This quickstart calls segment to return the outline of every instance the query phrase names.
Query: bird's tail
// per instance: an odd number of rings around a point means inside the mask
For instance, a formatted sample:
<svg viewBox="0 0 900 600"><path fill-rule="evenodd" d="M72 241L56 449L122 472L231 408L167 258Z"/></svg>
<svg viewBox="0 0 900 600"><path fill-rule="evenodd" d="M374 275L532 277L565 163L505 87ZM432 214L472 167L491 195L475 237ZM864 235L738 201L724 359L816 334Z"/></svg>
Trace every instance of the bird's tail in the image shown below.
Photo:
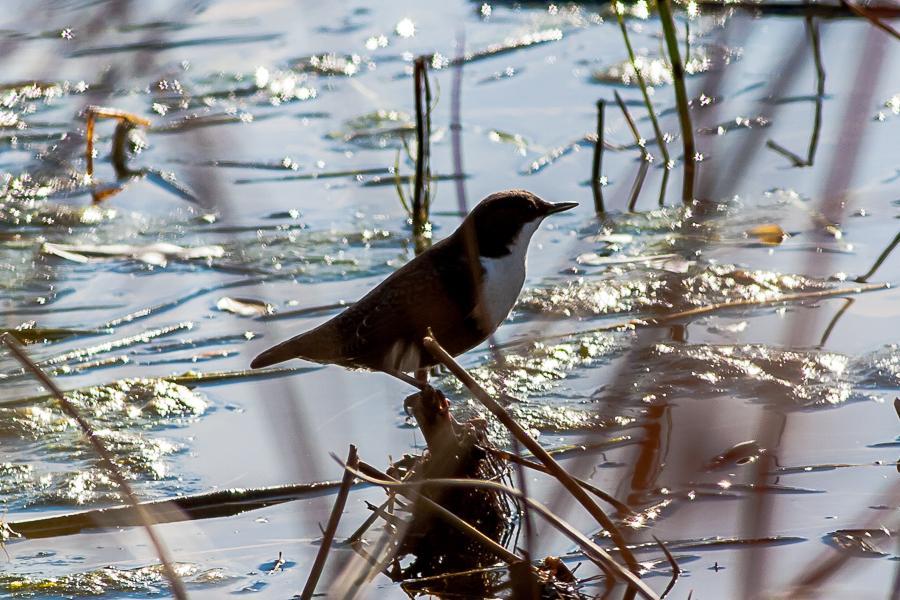
<svg viewBox="0 0 900 600"><path fill-rule="evenodd" d="M297 354L292 345L293 340L287 340L263 352L254 358L249 366L253 369L262 368L286 361L297 356Z"/></svg>
<svg viewBox="0 0 900 600"><path fill-rule="evenodd" d="M270 348L254 358L250 365L252 369L262 368L296 358L323 363L334 362L337 357L334 350L339 346L340 339L335 332L335 328L332 322L327 322L319 327L289 339Z"/></svg>

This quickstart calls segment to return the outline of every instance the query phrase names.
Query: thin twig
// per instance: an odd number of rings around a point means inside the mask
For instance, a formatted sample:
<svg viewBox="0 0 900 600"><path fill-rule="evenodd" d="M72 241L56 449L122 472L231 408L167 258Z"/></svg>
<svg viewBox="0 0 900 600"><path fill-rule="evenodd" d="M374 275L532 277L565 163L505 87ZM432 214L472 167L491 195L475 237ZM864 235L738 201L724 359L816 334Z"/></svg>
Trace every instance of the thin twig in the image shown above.
<svg viewBox="0 0 900 600"><path fill-rule="evenodd" d="M699 0L698 5L703 14L713 14L738 10L745 10L765 15L802 16L814 16L831 19L856 16L866 18L863 14L846 5L839 5L805 1L799 2L794 2L743 0L725 2L721 0ZM900 7L887 4L867 8L868 14L881 18L900 18Z"/></svg>
<svg viewBox="0 0 900 600"><path fill-rule="evenodd" d="M83 434L100 459L101 465L109 474L126 500L137 513L161 563L163 574L169 583L172 594L177 600L188 600L187 592L181 579L175 570L166 545L156 534L150 514L140 502L134 491L113 459L113 455L105 446L93 428L50 377L31 359L15 339L7 334L1 334L0 338L7 346L15 357L26 369L30 370L46 389L50 390L57 400L62 411L77 423Z"/></svg>
<svg viewBox="0 0 900 600"><path fill-rule="evenodd" d="M596 213L601 214L605 212L604 207L601 176L604 135L604 124L605 100L598 100L597 105L597 139L594 148L592 167L591 183Z"/></svg>
<svg viewBox="0 0 900 600"><path fill-rule="evenodd" d="M514 584L513 591L514 600L519 600L520 595L525 600L535 600L540 598L540 588L533 569L529 568L526 574L520 574L525 581L519 581ZM530 564L532 557L532 550L534 546L535 528L530 506L526 503L521 503L522 519L524 523L525 540L524 559ZM528 496L527 478L524 467L521 463L515 462L515 468L519 487L522 492L523 496ZM520 445L514 436L510 436L513 450L516 456L520 453Z"/></svg>
<svg viewBox="0 0 900 600"><path fill-rule="evenodd" d="M634 212L635 206L644 182L648 168L650 163L646 160L642 160L637 173L629 196L628 209L629 212Z"/></svg>
<svg viewBox="0 0 900 600"><path fill-rule="evenodd" d="M684 65L679 54L678 43L670 0L660 0L657 4L664 35L669 54L682 137L684 158L684 172L682 198L683 205L693 202L695 171L695 144L686 90ZM666 168L670 167L667 160Z"/></svg>
<svg viewBox="0 0 900 600"><path fill-rule="evenodd" d="M808 167L813 165L819 139L822 119L822 108L825 92L825 73L822 62L818 27L813 18L809 15L806 19L806 25L812 48L817 80L813 126L806 158L804 159L773 140L767 140L766 146L791 161L794 167Z"/></svg>
<svg viewBox="0 0 900 600"><path fill-rule="evenodd" d="M789 160L794 167L804 167L808 165L806 160L790 150L771 139L766 140L766 147L783 156Z"/></svg>
<svg viewBox="0 0 900 600"><path fill-rule="evenodd" d="M366 584L372 580L378 573L384 572L385 567L395 559L399 547L399 541L403 539L413 520L404 520L398 527L389 522L390 527L384 529L381 535L372 546L370 554L364 553L359 545L354 546L354 550L365 560L365 567L360 567L353 561L349 561L337 576L335 585L329 590L329 595L338 598L349 600L363 592ZM388 498L387 508L388 514L393 514L394 504L399 504L399 500L391 491ZM403 481L414 476L415 470L409 470L403 477ZM384 551L384 556L379 560L378 558Z"/></svg>
<svg viewBox="0 0 900 600"><path fill-rule="evenodd" d="M863 18L867 19L871 24L884 31L896 39L900 40L900 33L867 9L865 9L848 0L840 0L842 5L848 8L854 13Z"/></svg>
<svg viewBox="0 0 900 600"><path fill-rule="evenodd" d="M681 569L669 550L656 536L652 536L654 540L662 550L672 568L673 574L666 588L660 596L660 599L662 600L670 593L681 573Z"/></svg>
<svg viewBox="0 0 900 600"><path fill-rule="evenodd" d="M726 309L748 306L761 306L838 296L845 294L856 294L890 288L890 284L869 284L847 288L843 288L786 294L780 297L767 300L742 300L719 303L699 307L644 320L644 324L656 325ZM641 320L635 320L635 324Z"/></svg>
<svg viewBox="0 0 900 600"><path fill-rule="evenodd" d="M393 496L389 495L388 499L378 506L377 510L373 510L372 514L358 527L356 531L343 542L348 545L353 545L360 541L362 537L375 522L382 512L385 512L387 507L393 500Z"/></svg>
<svg viewBox="0 0 900 600"><path fill-rule="evenodd" d="M816 97L813 128L810 140L807 157L807 164L812 166L817 149L821 126L822 116L822 109L825 92L825 80L826 76L823 65L821 53L819 32L818 25L811 16L807 18L807 26L813 51L813 55L817 78Z"/></svg>
<svg viewBox="0 0 900 600"><path fill-rule="evenodd" d="M336 498L317 554L308 576L305 586L301 594L301 600L309 600L313 596L317 584L325 565L327 557L355 477L349 470L345 470L339 491ZM357 447L351 443L346 463L350 467L358 466Z"/></svg>
<svg viewBox="0 0 900 600"><path fill-rule="evenodd" d="M602 500L616 507L616 509L626 515L633 514L634 511L624 503L585 480L572 476L577 483L587 490L593 493ZM540 463L532 461L518 455L495 448L489 447L483 447L482 449L501 458L549 475L549 470Z"/></svg>
<svg viewBox="0 0 900 600"><path fill-rule="evenodd" d="M621 97L618 93L618 91L614 91L614 97L632 133L636 143L640 149L643 160L648 160L652 158L646 148L646 142L639 132L635 123L630 113Z"/></svg>
<svg viewBox="0 0 900 600"><path fill-rule="evenodd" d="M422 487L482 489L505 493L526 503L545 518L550 523L580 547L585 555L606 571L611 572L625 580L629 587L635 590L648 600L660 600L659 596L634 574L615 561L610 554L538 501L524 495L520 490L492 481L472 479L461 479L441 478L424 480L420 482L401 483L386 476L374 476L361 468L357 476L373 484L395 489L399 491Z"/></svg>
<svg viewBox="0 0 900 600"><path fill-rule="evenodd" d="M827 341L835 327L838 321L856 300L852 298L844 298L844 305L840 308L829 322L821 337L818 345L820 348L824 347Z"/></svg>
<svg viewBox="0 0 900 600"><path fill-rule="evenodd" d="M628 548L624 538L616 526L600 507L552 456L519 425L504 408L491 397L446 351L432 336L424 337L423 345L436 359L447 367L493 415L497 418L520 443L527 448L570 493L598 522L610 535L622 552L623 557L632 573L637 573L639 568L635 558Z"/></svg>
<svg viewBox="0 0 900 600"><path fill-rule="evenodd" d="M865 283L877 271L887 258L900 243L900 233L898 233L893 240L878 257L870 269L863 275L855 279L856 282L861 283Z"/></svg>

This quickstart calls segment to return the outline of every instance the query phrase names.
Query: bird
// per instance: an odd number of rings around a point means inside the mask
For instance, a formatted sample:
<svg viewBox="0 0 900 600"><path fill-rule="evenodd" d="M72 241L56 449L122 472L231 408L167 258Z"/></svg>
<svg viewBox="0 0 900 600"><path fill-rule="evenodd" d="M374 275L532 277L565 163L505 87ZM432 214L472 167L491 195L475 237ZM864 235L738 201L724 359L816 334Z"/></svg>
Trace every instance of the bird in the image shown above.
<svg viewBox="0 0 900 600"><path fill-rule="evenodd" d="M317 363L339 365L347 368L386 372L410 380L403 375L433 366L437 363L421 342L429 333L454 357L484 342L507 317L518 298L525 280L527 250L532 237L545 217L577 207L575 202L548 202L525 190L513 189L491 194L476 205L451 235L430 247L390 275L362 298L325 323L267 349L252 360L250 368L257 369L297 358Z"/></svg>

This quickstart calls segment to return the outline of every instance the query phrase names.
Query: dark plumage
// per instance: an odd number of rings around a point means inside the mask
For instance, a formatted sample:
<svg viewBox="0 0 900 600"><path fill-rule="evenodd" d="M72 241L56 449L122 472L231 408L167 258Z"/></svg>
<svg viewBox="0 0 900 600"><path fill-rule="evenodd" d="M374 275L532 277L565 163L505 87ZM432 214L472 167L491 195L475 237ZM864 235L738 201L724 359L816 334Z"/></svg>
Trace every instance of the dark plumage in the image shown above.
<svg viewBox="0 0 900 600"><path fill-rule="evenodd" d="M401 372L407 372L433 365L434 361L420 343L429 328L450 354L457 355L483 342L508 314L524 281L524 247L520 256L510 256L524 228L528 230L525 247L538 222L549 214L572 208L573 203L551 204L524 190L511 190L490 195L475 207L455 232L403 266L345 311L319 326L266 350L252 361L251 368L264 367L294 358L355 368ZM486 260L521 270L521 277L513 280L518 286L500 299L485 296ZM507 285L504 272L502 285Z"/></svg>

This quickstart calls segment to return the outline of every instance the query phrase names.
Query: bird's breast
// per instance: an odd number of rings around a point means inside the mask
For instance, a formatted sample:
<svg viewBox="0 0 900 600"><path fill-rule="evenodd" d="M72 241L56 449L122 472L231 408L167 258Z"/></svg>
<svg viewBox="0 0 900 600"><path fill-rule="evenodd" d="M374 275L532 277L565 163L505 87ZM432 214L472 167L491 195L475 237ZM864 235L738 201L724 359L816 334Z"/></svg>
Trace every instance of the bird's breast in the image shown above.
<svg viewBox="0 0 900 600"><path fill-rule="evenodd" d="M515 256L505 256L500 258L488 258L482 257L480 261L484 272L481 291L481 301L476 310L484 311L492 331L505 320L520 294L525 278L525 265L523 260Z"/></svg>

